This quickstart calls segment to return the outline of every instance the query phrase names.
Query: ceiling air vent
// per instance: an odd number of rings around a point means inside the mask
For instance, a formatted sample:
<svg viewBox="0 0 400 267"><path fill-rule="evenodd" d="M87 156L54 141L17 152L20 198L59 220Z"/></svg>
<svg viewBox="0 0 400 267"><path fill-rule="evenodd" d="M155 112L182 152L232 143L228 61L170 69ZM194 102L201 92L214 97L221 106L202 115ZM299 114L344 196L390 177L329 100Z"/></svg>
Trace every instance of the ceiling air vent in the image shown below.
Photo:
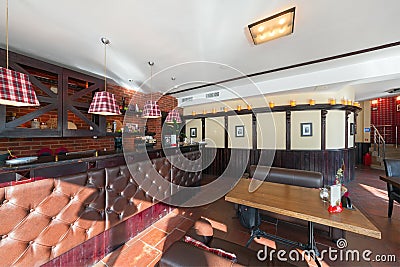
<svg viewBox="0 0 400 267"><path fill-rule="evenodd" d="M220 93L221 92L211 92L213 93L208 93L206 94L206 98L210 98L219 97Z"/></svg>
<svg viewBox="0 0 400 267"><path fill-rule="evenodd" d="M391 89L385 91L385 92L393 94L395 94L400 92L400 88L393 88Z"/></svg>
<svg viewBox="0 0 400 267"><path fill-rule="evenodd" d="M185 102L192 101L193 99L193 97L184 97L186 98L182 98L182 103Z"/></svg>

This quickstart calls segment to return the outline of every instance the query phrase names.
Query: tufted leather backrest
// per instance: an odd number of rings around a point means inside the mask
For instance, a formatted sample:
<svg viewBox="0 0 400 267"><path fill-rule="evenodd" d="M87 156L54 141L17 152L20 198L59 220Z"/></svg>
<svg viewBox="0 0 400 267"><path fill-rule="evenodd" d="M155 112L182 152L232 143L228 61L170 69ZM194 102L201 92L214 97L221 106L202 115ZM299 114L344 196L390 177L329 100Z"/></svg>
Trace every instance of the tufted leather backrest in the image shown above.
<svg viewBox="0 0 400 267"><path fill-rule="evenodd" d="M177 170L171 171L170 161L165 158L154 158L151 162L141 161L133 164L130 168L134 177L132 177L126 165L104 168L57 178L51 178L0 188L0 266L38 266L66 252L76 246L138 213L150 207L156 202L135 180L150 184L150 190L161 198L167 194L169 188L169 182L175 174L180 184L190 184L199 180L201 173L197 172L186 175ZM160 173L164 178L165 183L152 186L154 173ZM110 234L116 243L120 239L116 236L119 230L117 229ZM194 152L189 157L195 158L199 156Z"/></svg>
<svg viewBox="0 0 400 267"><path fill-rule="evenodd" d="M67 251L73 247L105 230L104 211L104 199L101 187L105 176L100 172L67 176L62 179L44 179L33 182L0 189L0 216L1 220L0 227L0 252L1 266L8 266L12 265L23 266L39 265ZM92 178L89 182L88 176Z"/></svg>
<svg viewBox="0 0 400 267"><path fill-rule="evenodd" d="M177 156L172 156L171 160L173 163L171 178L172 176L172 183L179 185L186 186L190 186L197 183L201 180L201 171L197 171L202 169L201 162L196 160L200 158L201 154L197 151L193 152L187 153L183 155L189 160L182 162L181 158Z"/></svg>
<svg viewBox="0 0 400 267"><path fill-rule="evenodd" d="M126 165L105 169L106 175L106 213L107 229L113 226L135 214L147 208L153 204L152 198L145 195L131 175Z"/></svg>

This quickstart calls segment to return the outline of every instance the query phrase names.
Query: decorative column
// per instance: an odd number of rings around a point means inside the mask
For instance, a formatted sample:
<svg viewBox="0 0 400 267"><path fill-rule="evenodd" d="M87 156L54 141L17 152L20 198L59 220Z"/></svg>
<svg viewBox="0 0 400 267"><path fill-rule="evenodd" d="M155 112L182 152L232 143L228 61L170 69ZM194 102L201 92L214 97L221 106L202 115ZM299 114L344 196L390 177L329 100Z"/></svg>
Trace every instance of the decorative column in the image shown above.
<svg viewBox="0 0 400 267"><path fill-rule="evenodd" d="M286 110L286 149L287 151L291 150L291 112L290 110Z"/></svg>
<svg viewBox="0 0 400 267"><path fill-rule="evenodd" d="M328 111L324 109L322 109L321 112L321 150L326 150L326 118Z"/></svg>

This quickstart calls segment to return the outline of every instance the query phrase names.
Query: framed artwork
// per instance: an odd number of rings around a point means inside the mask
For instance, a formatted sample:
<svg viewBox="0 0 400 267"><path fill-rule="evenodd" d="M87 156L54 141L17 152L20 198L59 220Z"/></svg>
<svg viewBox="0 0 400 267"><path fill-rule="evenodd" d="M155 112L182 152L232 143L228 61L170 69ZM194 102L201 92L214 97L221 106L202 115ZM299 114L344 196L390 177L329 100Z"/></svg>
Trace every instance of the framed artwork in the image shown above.
<svg viewBox="0 0 400 267"><path fill-rule="evenodd" d="M244 125L239 125L241 126L235 126L235 137L244 137Z"/></svg>
<svg viewBox="0 0 400 267"><path fill-rule="evenodd" d="M355 130L354 123L350 123L350 135L354 135L355 134Z"/></svg>
<svg viewBox="0 0 400 267"><path fill-rule="evenodd" d="M190 128L190 137L192 138L196 138L197 136L197 128Z"/></svg>
<svg viewBox="0 0 400 267"><path fill-rule="evenodd" d="M301 132L301 136L304 137L309 137L309 136L311 137L313 133L312 132L312 123L301 123L300 126Z"/></svg>

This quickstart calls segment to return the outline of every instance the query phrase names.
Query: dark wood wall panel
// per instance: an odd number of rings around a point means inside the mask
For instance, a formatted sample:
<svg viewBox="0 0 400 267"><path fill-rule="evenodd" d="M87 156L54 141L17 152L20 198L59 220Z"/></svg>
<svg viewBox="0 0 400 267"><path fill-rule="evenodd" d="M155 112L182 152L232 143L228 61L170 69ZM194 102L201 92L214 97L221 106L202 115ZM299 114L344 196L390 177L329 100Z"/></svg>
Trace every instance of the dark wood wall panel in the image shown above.
<svg viewBox="0 0 400 267"><path fill-rule="evenodd" d="M298 169L321 172L324 177L324 185L330 185L334 183L336 172L342 165L343 162L345 165L344 184L354 179L355 172L354 169L356 157L355 149L343 149L341 150L333 150L317 151L299 150L293 151L279 150L275 151L275 156L273 160L272 166L286 168ZM230 160L232 160L232 165L239 168L245 164L247 170L250 165L255 164L266 165L265 160L260 160L261 150L257 149L255 150L220 148L216 148L216 156L211 165L203 171L207 174L221 175L227 167ZM202 155L210 160L212 152L210 148L205 148ZM274 151L267 151L262 151L272 153Z"/></svg>

